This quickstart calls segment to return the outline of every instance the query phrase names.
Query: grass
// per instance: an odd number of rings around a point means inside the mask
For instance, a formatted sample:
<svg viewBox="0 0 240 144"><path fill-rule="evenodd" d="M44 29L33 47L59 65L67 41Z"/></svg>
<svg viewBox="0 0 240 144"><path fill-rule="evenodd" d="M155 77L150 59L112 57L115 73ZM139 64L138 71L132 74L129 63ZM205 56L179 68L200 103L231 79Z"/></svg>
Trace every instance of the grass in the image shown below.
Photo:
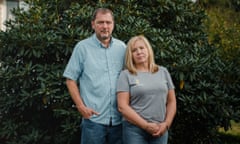
<svg viewBox="0 0 240 144"><path fill-rule="evenodd" d="M224 129L222 128L219 129L219 132L221 136L222 142L225 142L222 144L240 144L240 123L237 123L233 121L231 121L231 125L232 125L230 129L228 131L224 131Z"/></svg>

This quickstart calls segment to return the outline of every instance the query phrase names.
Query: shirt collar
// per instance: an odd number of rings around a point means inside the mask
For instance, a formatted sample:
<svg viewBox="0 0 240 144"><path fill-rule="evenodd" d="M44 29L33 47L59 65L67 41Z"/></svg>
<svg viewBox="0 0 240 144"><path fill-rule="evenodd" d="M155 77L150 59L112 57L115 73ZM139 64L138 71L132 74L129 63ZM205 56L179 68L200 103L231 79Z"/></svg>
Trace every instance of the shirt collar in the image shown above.
<svg viewBox="0 0 240 144"><path fill-rule="evenodd" d="M100 44L100 47L105 48L99 39L97 38L96 33L94 33L93 38L96 42L99 46ZM111 36L109 47L111 47L111 46L113 42L113 37Z"/></svg>

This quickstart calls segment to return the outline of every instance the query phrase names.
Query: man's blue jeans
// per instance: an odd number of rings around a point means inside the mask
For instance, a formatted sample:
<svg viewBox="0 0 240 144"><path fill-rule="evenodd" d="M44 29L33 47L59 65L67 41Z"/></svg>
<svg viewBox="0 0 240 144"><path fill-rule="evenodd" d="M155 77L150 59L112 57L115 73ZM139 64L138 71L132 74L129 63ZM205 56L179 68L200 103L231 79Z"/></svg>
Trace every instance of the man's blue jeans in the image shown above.
<svg viewBox="0 0 240 144"><path fill-rule="evenodd" d="M126 121L124 121L123 124L123 144L167 144L168 140L168 131L164 133L165 134L160 137L154 137L150 134L148 133L144 130Z"/></svg>
<svg viewBox="0 0 240 144"><path fill-rule="evenodd" d="M87 119L83 119L81 125L81 144L122 144L122 124L115 126L102 125L102 124L95 123Z"/></svg>

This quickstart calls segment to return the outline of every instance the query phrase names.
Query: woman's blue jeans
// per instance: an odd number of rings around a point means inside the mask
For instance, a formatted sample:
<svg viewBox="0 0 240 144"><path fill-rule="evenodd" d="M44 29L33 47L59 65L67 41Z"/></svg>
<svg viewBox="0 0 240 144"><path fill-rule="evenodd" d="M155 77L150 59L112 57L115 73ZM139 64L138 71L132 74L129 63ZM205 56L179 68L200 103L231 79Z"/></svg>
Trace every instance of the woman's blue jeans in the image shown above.
<svg viewBox="0 0 240 144"><path fill-rule="evenodd" d="M81 125L81 144L122 144L122 124L115 126L102 125L102 124L95 123L87 119L83 119Z"/></svg>
<svg viewBox="0 0 240 144"><path fill-rule="evenodd" d="M168 140L168 131L164 133L165 134L160 137L154 137L150 134L148 133L144 130L126 121L124 121L123 124L123 144L167 144Z"/></svg>

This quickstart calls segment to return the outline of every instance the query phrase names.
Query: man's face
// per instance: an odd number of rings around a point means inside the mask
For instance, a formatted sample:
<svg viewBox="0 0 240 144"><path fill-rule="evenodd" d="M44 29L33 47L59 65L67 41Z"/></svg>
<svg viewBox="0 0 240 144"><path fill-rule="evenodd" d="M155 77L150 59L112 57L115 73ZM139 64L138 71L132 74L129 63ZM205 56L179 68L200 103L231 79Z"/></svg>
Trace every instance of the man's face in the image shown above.
<svg viewBox="0 0 240 144"><path fill-rule="evenodd" d="M96 19L91 23L92 25L92 27L95 31L96 35L100 41L109 40L111 36L114 26L114 23L112 15L109 13L104 13L106 14L100 13L99 12L96 16Z"/></svg>

